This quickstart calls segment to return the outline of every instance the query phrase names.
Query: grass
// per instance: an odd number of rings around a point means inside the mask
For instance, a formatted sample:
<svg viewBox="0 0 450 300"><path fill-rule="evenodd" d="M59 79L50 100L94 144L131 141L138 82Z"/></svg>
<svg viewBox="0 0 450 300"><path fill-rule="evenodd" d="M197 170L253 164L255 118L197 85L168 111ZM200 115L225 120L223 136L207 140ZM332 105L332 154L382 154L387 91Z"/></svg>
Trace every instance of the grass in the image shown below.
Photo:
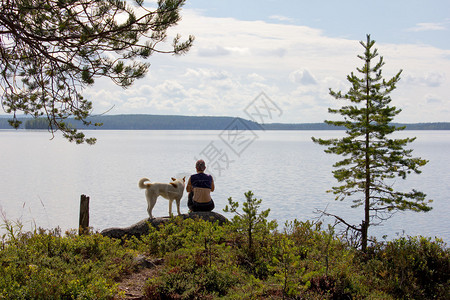
<svg viewBox="0 0 450 300"><path fill-rule="evenodd" d="M22 232L20 225L5 221L2 227L7 233L1 237L0 250L0 299L119 299L125 295L118 288L118 280L136 271L136 257L141 254L150 259L158 259L164 261L156 273L145 282L142 293L146 299L450 299L450 252L443 240L420 237L404 237L388 242L374 242L365 254L343 242L335 233L332 226L325 227L319 223L293 221L286 224L281 231L275 223L266 221L268 211L258 212L259 205L246 205L247 212L237 214L227 225L221 226L200 220L174 218L171 222L157 229L152 228L149 234L138 239L116 240L104 237L97 233L79 236L73 231L62 234L59 230L46 230L38 229L33 232ZM255 201L252 194L246 194L247 202Z"/></svg>

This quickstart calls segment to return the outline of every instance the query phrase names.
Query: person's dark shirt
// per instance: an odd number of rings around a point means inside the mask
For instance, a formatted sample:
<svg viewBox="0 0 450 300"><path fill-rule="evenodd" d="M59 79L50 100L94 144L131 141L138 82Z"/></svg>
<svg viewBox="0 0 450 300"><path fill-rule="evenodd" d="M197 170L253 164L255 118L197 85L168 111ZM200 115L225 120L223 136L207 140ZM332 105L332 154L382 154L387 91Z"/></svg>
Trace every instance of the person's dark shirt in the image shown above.
<svg viewBox="0 0 450 300"><path fill-rule="evenodd" d="M212 176L204 173L196 173L198 174L191 175L190 180L191 180L191 184L193 188L207 188L211 189L212 187Z"/></svg>

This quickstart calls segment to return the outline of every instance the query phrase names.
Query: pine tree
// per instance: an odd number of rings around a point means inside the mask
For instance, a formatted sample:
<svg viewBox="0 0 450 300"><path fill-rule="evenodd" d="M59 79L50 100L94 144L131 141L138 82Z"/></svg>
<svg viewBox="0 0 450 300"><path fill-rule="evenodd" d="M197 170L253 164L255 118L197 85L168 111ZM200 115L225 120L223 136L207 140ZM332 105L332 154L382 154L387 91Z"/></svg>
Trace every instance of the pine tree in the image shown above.
<svg viewBox="0 0 450 300"><path fill-rule="evenodd" d="M329 109L329 113L342 115L344 120L336 121L324 121L328 124L345 127L346 131L346 136L342 138L330 139L322 139L312 138L314 142L328 147L325 152L344 156L344 159L334 164L333 175L341 185L331 189L336 196L336 200L342 200L350 198L353 202L352 208L363 206L364 210L364 217L360 225L352 225L337 216L333 215L359 235L362 249L366 251L368 240L368 230L371 225L377 225L391 217L397 211L411 210L418 212L431 210L429 204L432 200L425 200L426 195L414 189L409 192L394 191L392 179L398 177L405 179L407 175L413 172L419 174L419 168L428 162L424 159L412 157L412 149L405 149L406 145L413 142L415 138L392 139L388 136L397 131L402 130L406 127L397 127L391 124L394 117L399 114L402 110L390 105L391 100L390 93L396 88L396 84L400 80L401 70L388 81L384 80L381 72L385 62L381 56L377 62L373 61L378 55L377 49L373 47L375 43L368 34L366 43L360 42L364 49L364 55L357 55L364 63L363 68L357 68L360 77L352 73L346 77L351 86L348 92L344 94L330 90L330 95L339 100L350 101L350 103L338 109Z"/></svg>
<svg viewBox="0 0 450 300"><path fill-rule="evenodd" d="M94 83L95 79L103 77L109 78L116 84L123 87L128 87L137 79L145 75L150 65L144 60L154 53L182 54L188 51L192 45L194 37L190 36L184 43L178 35L174 38L171 48L162 49L159 45L167 40L167 30L181 20L180 11L186 0L159 0L156 7L152 10L144 6L144 0L135 0L133 8L131 1L109 0L101 1L87 0L1 0L0 27L0 86L2 107L7 113L14 114L10 124L17 128L21 123L15 115L20 112L37 117L45 117L51 130L61 130L68 139L79 143L86 142L93 143L96 139L85 139L84 135L64 122L71 116L87 125L91 124L86 120L92 110L92 102L81 95L81 89Z"/></svg>

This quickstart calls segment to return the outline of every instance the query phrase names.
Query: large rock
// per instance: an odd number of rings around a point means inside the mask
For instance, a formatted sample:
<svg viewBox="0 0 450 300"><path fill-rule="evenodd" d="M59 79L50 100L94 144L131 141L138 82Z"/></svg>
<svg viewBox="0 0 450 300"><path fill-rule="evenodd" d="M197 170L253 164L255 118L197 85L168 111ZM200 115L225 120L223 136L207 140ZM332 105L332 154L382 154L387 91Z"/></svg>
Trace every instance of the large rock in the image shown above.
<svg viewBox="0 0 450 300"><path fill-rule="evenodd" d="M139 237L142 235L145 235L149 233L149 224L156 228L160 225L168 222L172 219L169 217L161 217L157 218L150 218L142 220L135 224L125 228L109 228L105 229L100 233L104 236L112 238L121 238L134 236ZM214 212L191 212L191 213L179 215L184 219L202 219L207 221L214 222L218 221L219 225L223 225L224 223L228 222L228 219L222 215Z"/></svg>

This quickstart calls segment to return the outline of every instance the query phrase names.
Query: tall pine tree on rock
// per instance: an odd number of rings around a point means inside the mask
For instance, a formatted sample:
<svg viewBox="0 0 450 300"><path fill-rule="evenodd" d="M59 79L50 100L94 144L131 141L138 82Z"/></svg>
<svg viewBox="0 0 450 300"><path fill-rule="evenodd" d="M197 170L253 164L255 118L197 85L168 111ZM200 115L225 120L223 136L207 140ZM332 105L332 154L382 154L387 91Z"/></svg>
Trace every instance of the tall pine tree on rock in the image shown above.
<svg viewBox="0 0 450 300"><path fill-rule="evenodd" d="M352 225L340 217L333 215L352 231L357 233L362 250L366 252L368 241L368 230L371 225L377 225L390 218L397 211L409 210L419 212L432 210L429 204L433 201L425 199L427 195L414 189L408 192L401 192L393 189L393 179L399 177L403 179L410 173L421 173L419 168L428 162L424 159L412 157L412 149L404 148L416 138L395 139L388 137L393 133L406 127L397 127L391 124L395 116L399 114L402 110L390 105L391 101L390 93L396 88L396 84L400 80L401 70L387 82L382 76L383 56L375 62L378 52L374 46L375 42L367 34L367 42L359 42L364 48L364 54L357 56L365 63L361 68L357 68L360 78L352 72L347 78L352 87L344 94L330 90L330 95L337 99L351 102L338 109L329 109L329 113L342 115L343 120L337 121L324 121L328 124L345 127L347 135L342 138L326 139L312 138L314 142L328 147L324 152L341 155L345 158L335 163L333 175L341 185L330 189L336 196L336 200L350 199L353 203L352 208L364 207L364 215L361 225Z"/></svg>

